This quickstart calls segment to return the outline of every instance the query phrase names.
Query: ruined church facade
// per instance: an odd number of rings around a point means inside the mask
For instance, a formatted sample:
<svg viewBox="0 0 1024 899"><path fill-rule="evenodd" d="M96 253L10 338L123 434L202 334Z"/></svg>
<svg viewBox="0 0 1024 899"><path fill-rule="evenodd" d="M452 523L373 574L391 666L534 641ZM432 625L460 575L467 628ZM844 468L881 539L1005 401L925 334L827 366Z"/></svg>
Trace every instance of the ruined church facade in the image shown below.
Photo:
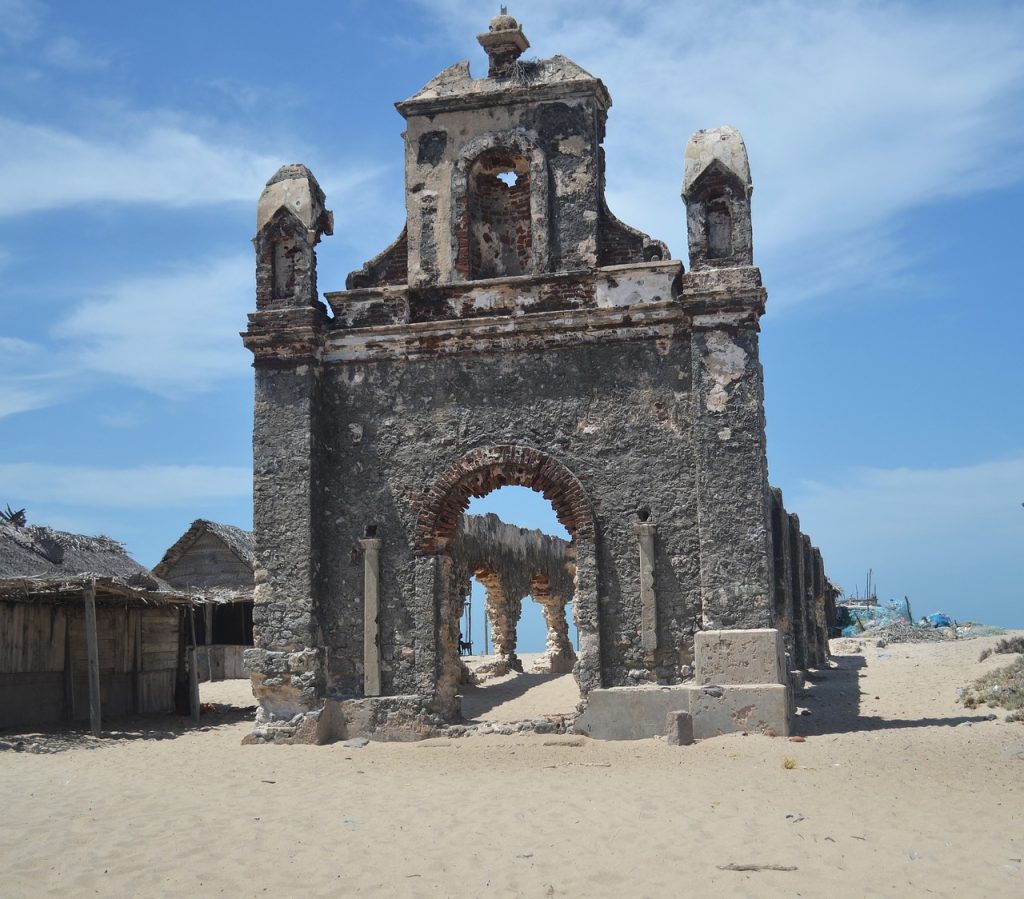
<svg viewBox="0 0 1024 899"><path fill-rule="evenodd" d="M487 77L473 79L466 61L448 68L404 103L406 226L393 244L349 277L344 291L318 293L315 247L334 225L323 192L305 166L285 166L269 181L258 206L256 304L243 339L255 357L254 526L258 564L254 614L256 647L247 654L259 707L255 739L316 741L359 734L401 739L425 735L458 718L458 623L467 576L452 548L469 499L505 485L524 485L545 495L569 533L574 615L581 643L573 666L585 703L618 690L684 689L696 683L766 684L765 715L779 718L787 698L783 652L807 644L815 598L788 566L781 584L767 471L758 330L767 297L752 252L749 167L742 137L730 126L697 132L685 149L683 194L690 270L659 241L617 220L605 203L602 141L611 100L605 85L568 59L521 60L528 43L516 20L502 14L479 39L490 59ZM756 675L706 669L694 657L705 634L759 633L767 672Z"/></svg>

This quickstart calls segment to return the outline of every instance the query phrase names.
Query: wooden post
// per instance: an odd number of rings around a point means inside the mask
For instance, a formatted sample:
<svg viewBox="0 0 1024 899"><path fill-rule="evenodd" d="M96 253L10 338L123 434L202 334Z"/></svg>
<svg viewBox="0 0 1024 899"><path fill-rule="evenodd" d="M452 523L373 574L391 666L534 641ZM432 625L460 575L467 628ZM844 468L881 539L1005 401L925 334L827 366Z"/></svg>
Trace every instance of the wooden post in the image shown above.
<svg viewBox="0 0 1024 899"><path fill-rule="evenodd" d="M74 688L73 667L71 647L71 614L70 607L65 606L63 610L65 625L64 658L64 709L65 719L69 722L74 721Z"/></svg>
<svg viewBox="0 0 1024 899"><path fill-rule="evenodd" d="M656 525L648 522L639 522L633 526L639 542L640 578L641 619L640 625L641 645L646 652L654 652L657 648L657 629L654 572L654 540L656 532Z"/></svg>
<svg viewBox="0 0 1024 899"><path fill-rule="evenodd" d="M204 643L208 646L213 644L214 608L213 603L207 603L204 607L204 616L205 638Z"/></svg>
<svg viewBox="0 0 1024 899"><path fill-rule="evenodd" d="M364 552L364 640L363 644L364 666L364 696L381 696L381 674L379 624L379 553L381 542L377 537L360 539Z"/></svg>
<svg viewBox="0 0 1024 899"><path fill-rule="evenodd" d="M135 651L133 668L134 672L134 710L137 715L143 712L143 673L142 619L143 611L142 607L131 610L134 617L134 631Z"/></svg>
<svg viewBox="0 0 1024 899"><path fill-rule="evenodd" d="M95 581L91 581L83 588L83 599L85 615L85 625L88 660L90 715L91 730L93 735L98 737L101 733L101 695L98 650L97 621L95 601L96 597L96 590Z"/></svg>
<svg viewBox="0 0 1024 899"><path fill-rule="evenodd" d="M188 654L189 682L190 710L193 723L200 724L200 697L197 664L197 655L195 633L194 615L193 608L188 609L188 619L190 636Z"/></svg>

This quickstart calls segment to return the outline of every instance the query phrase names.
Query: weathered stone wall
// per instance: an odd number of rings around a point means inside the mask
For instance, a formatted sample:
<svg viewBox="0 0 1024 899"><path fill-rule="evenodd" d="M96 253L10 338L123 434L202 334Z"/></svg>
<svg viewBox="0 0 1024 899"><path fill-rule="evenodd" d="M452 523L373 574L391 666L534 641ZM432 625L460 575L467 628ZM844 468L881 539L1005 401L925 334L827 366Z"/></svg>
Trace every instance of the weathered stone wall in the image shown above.
<svg viewBox="0 0 1024 899"><path fill-rule="evenodd" d="M694 272L687 273L662 244L616 221L605 205L602 144L609 99L603 84L563 57L521 65L522 30L506 15L480 40L491 55L491 77L472 80L465 62L446 70L398 108L406 119L406 236L350 277L351 290L326 294L333 316L327 317L315 294L315 244L331 227L319 186L304 167L287 167L270 181L261 201L257 239L257 309L243 338L256 357L255 475L258 647L249 660L261 705L260 738L323 738L325 707L346 719L328 726L349 734L356 716L391 734L417 716L454 716L459 666L457 636L468 566L459 562L457 531L469 499L510 483L544 494L571 535L580 648L574 670L584 696L601 687L679 683L690 676L695 632L702 629L762 629L789 620L794 651L818 661L815 565L794 521L772 511L767 477L758 330L766 295L749 254L749 173L742 141L732 129L698 133L687 150L685 192ZM512 654L508 631L520 588L502 587L501 644ZM508 251L474 263L473 240L509 240ZM547 571L529 589L553 599L564 589ZM724 254L719 202L729 202L730 254ZM519 194L495 177L505 168L515 169ZM379 568L363 559L364 546L379 541ZM367 567L374 567L372 602L367 599ZM282 254L290 260L287 279L278 278ZM788 550L773 548L773 526Z"/></svg>

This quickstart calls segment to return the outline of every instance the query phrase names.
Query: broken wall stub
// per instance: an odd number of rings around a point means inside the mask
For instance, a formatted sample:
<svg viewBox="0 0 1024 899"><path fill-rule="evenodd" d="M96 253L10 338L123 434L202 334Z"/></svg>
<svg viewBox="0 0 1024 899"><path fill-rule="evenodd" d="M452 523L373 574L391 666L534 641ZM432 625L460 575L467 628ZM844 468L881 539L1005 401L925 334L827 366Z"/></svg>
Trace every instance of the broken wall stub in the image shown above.
<svg viewBox="0 0 1024 899"><path fill-rule="evenodd" d="M499 16L481 41L492 59L489 77L474 80L465 61L446 70L397 108L405 119L406 226L396 242L349 277L346 290L326 293L332 316L315 295L316 242L332 225L319 186L303 166L286 166L269 182L260 205L257 247L257 307L243 338L255 355L255 532L260 569L256 603L257 647L248 659L259 687L258 739L350 733L356 720L373 722L374 733L398 733L398 721L445 721L457 714L452 678L459 665L451 635L463 583L452 545L468 500L508 484L531 487L549 499L572 538L580 649L574 669L584 698L597 688L677 683L689 676L695 630L766 628L775 624L775 586L758 336L766 295L751 256L748 165L742 141L732 128L697 134L686 151L684 183L692 273L659 242L615 219L604 200L604 129L611 100L603 83L564 57L522 62L521 28ZM379 540L376 617L367 625L362 539ZM369 625L375 641L381 696L366 698L364 640ZM642 585L638 522L650 524L647 568Z"/></svg>

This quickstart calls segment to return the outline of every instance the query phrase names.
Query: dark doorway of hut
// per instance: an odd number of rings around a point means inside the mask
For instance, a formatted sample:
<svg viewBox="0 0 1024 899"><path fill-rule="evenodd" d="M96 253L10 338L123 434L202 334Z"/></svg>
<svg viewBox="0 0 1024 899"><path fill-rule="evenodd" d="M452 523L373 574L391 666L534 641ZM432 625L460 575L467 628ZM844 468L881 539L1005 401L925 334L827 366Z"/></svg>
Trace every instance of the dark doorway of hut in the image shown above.
<svg viewBox="0 0 1024 899"><path fill-rule="evenodd" d="M579 645L579 632L574 622L575 565L570 533L558 522L553 506L542 495L526 487L505 486L472 500L466 514L470 527L486 527L486 538L471 559L471 576L463 602L459 646L463 674L459 688L463 721L486 732L510 733L522 730L561 730L575 715L581 692L572 671Z"/></svg>

